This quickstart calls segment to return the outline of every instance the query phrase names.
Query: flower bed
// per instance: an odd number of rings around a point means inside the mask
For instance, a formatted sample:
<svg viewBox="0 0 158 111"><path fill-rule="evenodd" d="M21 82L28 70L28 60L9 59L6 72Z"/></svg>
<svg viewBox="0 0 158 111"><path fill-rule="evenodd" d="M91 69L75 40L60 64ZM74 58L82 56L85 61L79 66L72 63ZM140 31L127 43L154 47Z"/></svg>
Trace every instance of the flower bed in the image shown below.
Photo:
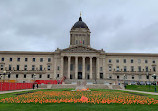
<svg viewBox="0 0 158 111"><path fill-rule="evenodd" d="M114 91L88 91L90 92L78 91L74 92L70 91L37 91L39 92L30 93L22 95L19 95L15 97L5 98L0 100L0 103L41 103L39 104L46 103L84 103L101 104L111 104L115 103L122 104L146 104L150 105L151 104L158 104L158 100L152 99L154 98L149 98L145 96L142 96L130 94L122 92Z"/></svg>

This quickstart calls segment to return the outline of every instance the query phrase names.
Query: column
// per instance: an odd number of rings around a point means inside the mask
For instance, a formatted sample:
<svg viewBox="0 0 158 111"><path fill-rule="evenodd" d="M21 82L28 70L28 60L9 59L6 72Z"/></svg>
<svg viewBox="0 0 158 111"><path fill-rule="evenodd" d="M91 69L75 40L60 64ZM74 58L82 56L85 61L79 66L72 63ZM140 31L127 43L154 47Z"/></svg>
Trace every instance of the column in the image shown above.
<svg viewBox="0 0 158 111"><path fill-rule="evenodd" d="M64 77L63 76L63 68L64 60L63 62L64 57L62 55L61 60L61 66L60 71L61 75L60 73L61 77L60 78Z"/></svg>
<svg viewBox="0 0 158 111"><path fill-rule="evenodd" d="M78 57L75 57L75 79L78 79Z"/></svg>
<svg viewBox="0 0 158 111"><path fill-rule="evenodd" d="M68 76L67 74L68 78L69 80L70 78L70 64L71 58L72 57L68 56Z"/></svg>
<svg viewBox="0 0 158 111"><path fill-rule="evenodd" d="M92 57L90 57L90 79L92 79Z"/></svg>
<svg viewBox="0 0 158 111"><path fill-rule="evenodd" d="M99 65L99 57L97 57L96 66L96 70L97 68L96 73L96 79L99 79L100 78L99 69L100 68Z"/></svg>
<svg viewBox="0 0 158 111"><path fill-rule="evenodd" d="M85 57L82 57L82 79L85 79Z"/></svg>

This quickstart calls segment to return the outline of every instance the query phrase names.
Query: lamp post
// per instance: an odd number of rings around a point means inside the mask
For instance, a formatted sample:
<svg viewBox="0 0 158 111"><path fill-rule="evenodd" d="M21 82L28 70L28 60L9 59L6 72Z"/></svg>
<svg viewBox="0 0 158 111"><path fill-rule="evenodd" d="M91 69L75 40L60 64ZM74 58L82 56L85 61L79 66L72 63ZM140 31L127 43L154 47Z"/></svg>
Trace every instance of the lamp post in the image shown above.
<svg viewBox="0 0 158 111"><path fill-rule="evenodd" d="M126 88L125 81L125 79L126 75L124 73L124 88Z"/></svg>
<svg viewBox="0 0 158 111"><path fill-rule="evenodd" d="M157 78L156 74L153 74L152 77L154 78L155 84L155 92L157 92L156 89L157 91L156 86L156 76Z"/></svg>
<svg viewBox="0 0 158 111"><path fill-rule="evenodd" d="M149 86L149 92L150 90L150 82L149 73L147 71L147 79L149 79L148 83L149 82L148 84Z"/></svg>
<svg viewBox="0 0 158 111"><path fill-rule="evenodd" d="M5 69L3 72L4 77L3 75L3 84L5 80L6 71Z"/></svg>
<svg viewBox="0 0 158 111"><path fill-rule="evenodd" d="M33 74L34 82L35 83L36 74Z"/></svg>

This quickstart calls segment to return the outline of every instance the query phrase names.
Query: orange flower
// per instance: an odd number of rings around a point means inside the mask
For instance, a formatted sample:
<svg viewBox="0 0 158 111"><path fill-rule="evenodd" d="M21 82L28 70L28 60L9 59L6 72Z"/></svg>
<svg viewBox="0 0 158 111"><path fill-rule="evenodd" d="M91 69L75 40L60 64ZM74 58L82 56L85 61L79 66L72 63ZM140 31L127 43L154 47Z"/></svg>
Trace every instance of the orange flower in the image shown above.
<svg viewBox="0 0 158 111"><path fill-rule="evenodd" d="M82 96L80 100L83 102L88 102L88 98L84 96Z"/></svg>

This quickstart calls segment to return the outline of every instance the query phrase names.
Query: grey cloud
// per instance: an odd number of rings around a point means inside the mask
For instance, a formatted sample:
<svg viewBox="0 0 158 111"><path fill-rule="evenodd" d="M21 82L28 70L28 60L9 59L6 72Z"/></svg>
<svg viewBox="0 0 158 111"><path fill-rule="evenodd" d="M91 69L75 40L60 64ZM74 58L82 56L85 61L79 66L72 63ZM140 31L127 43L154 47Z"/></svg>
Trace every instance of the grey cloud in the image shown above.
<svg viewBox="0 0 158 111"><path fill-rule="evenodd" d="M65 48L69 47L69 38L70 40L69 32L72 26L78 19L80 11L82 11L82 16L83 20L89 27L91 31L91 46L94 48L99 49L103 48L106 52L140 52L158 53L158 44L157 46L158 39L158 17L157 12L158 10L157 5L158 1L154 0L118 0L99 0L95 1L89 0L29 0L0 0L0 40L1 38L0 50L9 50L40 51L53 51L57 48Z"/></svg>

